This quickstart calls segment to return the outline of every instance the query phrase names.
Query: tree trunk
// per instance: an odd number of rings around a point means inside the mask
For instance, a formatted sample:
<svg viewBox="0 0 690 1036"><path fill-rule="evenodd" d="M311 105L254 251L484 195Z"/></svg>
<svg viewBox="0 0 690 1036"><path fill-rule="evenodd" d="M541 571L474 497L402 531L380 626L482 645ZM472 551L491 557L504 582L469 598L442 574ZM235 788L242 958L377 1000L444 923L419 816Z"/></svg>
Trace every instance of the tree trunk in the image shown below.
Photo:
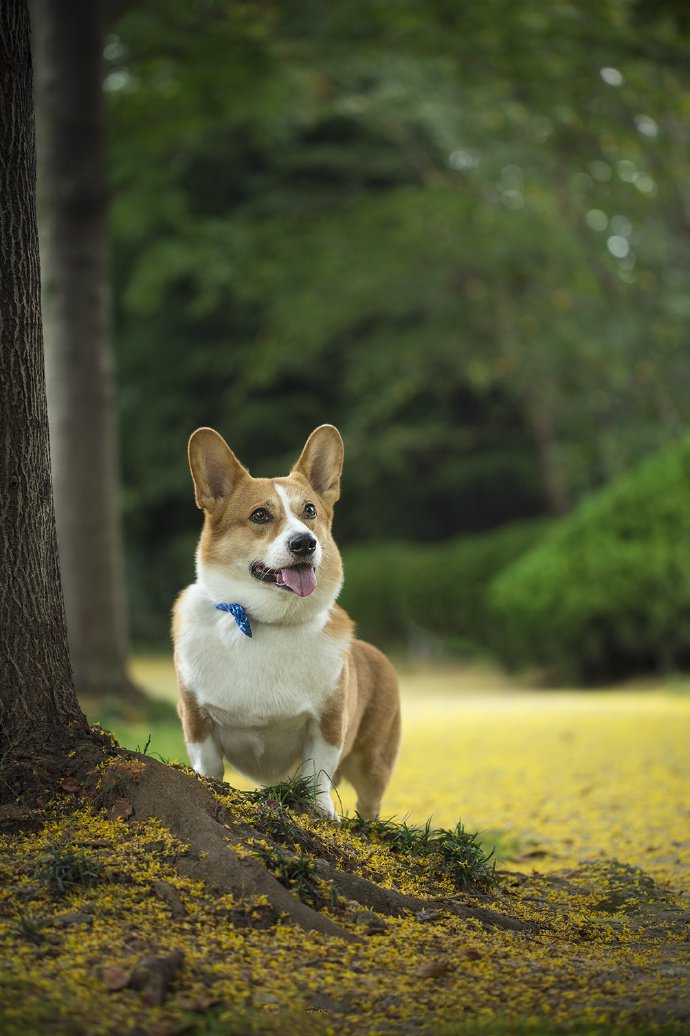
<svg viewBox="0 0 690 1036"><path fill-rule="evenodd" d="M527 417L531 425L541 466L545 493L552 511L559 516L567 515L571 509L571 500L566 477L559 455L559 446L553 409L549 404L537 399L531 398L526 401Z"/></svg>
<svg viewBox="0 0 690 1036"><path fill-rule="evenodd" d="M569 489L559 456L557 431L555 417L555 405L545 398L548 387L544 382L536 383L532 377L518 376L524 360L516 332L514 316L510 293L500 278L496 284L494 296L497 340L502 357L507 361L512 391L520 402L525 422L532 432L541 469L545 496L552 511L559 516L569 513L571 505Z"/></svg>
<svg viewBox="0 0 690 1036"><path fill-rule="evenodd" d="M73 691L59 572L52 493L40 315L40 277L35 205L35 151L28 13L25 0L5 0L0 6L0 257L0 760L30 758L36 749L52 741L60 730L89 733Z"/></svg>
<svg viewBox="0 0 690 1036"><path fill-rule="evenodd" d="M108 210L102 70L104 7L102 0L71 0L67 5L48 0L32 0L35 46L39 165L39 226L41 247L45 349L57 531L71 654L78 694L88 697L123 696L131 700L143 697L128 679L126 669L127 645L122 545L118 492L114 367L110 333Z"/></svg>

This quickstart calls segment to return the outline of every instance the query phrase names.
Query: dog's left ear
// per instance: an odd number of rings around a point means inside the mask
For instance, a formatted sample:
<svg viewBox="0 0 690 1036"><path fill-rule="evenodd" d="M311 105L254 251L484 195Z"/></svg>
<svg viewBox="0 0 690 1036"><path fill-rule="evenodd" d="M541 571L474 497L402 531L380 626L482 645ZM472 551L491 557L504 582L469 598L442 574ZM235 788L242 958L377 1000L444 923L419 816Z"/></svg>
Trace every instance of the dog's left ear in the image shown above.
<svg viewBox="0 0 690 1036"><path fill-rule="evenodd" d="M310 435L300 456L292 471L303 474L317 493L331 506L336 502L340 494L340 480L344 456L344 445L339 432L334 426L326 424L320 426Z"/></svg>

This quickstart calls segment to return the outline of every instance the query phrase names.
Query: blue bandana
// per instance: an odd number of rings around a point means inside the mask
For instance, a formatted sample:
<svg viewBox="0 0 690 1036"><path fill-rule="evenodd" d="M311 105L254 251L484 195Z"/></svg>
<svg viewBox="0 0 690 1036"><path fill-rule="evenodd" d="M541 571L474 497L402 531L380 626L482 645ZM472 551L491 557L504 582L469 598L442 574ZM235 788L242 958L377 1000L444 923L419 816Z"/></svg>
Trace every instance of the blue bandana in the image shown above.
<svg viewBox="0 0 690 1036"><path fill-rule="evenodd" d="M247 612L241 605L234 603L229 603L221 602L216 605L216 609L231 613L238 627L247 637L252 638L252 633L251 626Z"/></svg>

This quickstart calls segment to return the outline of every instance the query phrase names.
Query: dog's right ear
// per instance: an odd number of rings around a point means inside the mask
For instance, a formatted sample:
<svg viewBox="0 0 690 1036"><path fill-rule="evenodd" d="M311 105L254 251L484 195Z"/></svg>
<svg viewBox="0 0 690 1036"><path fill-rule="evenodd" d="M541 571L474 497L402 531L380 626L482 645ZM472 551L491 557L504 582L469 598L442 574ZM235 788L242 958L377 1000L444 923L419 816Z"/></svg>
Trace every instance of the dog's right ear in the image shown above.
<svg viewBox="0 0 690 1036"><path fill-rule="evenodd" d="M229 497L241 479L250 475L237 459L220 434L213 429L204 427L196 430L190 438L188 446L189 463L195 488L195 498L198 507L211 514Z"/></svg>

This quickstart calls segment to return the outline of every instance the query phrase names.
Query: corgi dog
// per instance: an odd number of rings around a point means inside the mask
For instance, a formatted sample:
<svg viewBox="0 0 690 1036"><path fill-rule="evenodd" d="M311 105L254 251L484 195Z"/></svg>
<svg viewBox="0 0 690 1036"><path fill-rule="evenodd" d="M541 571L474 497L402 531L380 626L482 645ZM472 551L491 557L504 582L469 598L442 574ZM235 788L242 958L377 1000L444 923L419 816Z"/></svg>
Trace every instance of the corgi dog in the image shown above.
<svg viewBox="0 0 690 1036"><path fill-rule="evenodd" d="M225 760L257 784L271 785L297 772L314 778L316 808L327 817L338 820L330 791L342 776L357 790L357 811L366 818L376 818L399 749L400 713L397 679L389 660L373 646L354 638L354 624L343 609L335 603L343 583L342 561L332 534L333 508L339 496L344 447L338 430L325 424L313 431L288 477L254 479L215 430L200 427L189 439L189 459L197 505L205 514L196 560L197 580L179 595L173 613L174 658L180 696L178 707L191 766L200 774L222 780Z"/></svg>

